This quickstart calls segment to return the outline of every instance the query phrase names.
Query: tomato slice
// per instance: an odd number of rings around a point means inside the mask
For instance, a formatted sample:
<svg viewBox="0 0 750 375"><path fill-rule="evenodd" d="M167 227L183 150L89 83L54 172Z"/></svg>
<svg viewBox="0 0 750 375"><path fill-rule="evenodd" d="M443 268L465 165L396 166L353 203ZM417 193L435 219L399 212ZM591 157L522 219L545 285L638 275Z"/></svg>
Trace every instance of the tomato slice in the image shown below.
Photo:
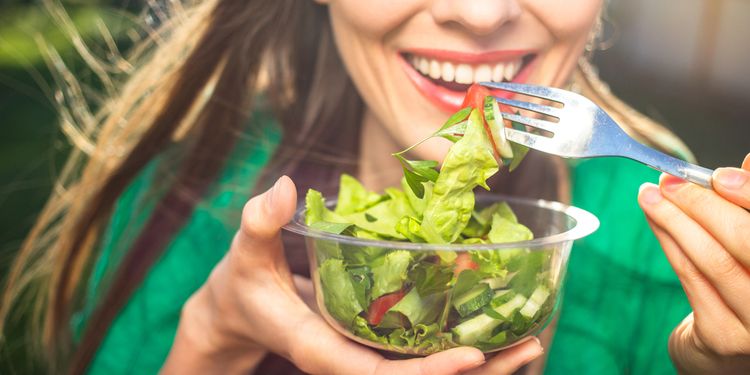
<svg viewBox="0 0 750 375"><path fill-rule="evenodd" d="M403 290L396 292L378 297L372 302L368 310L367 321L372 325L378 325L382 321L383 317L387 311L401 300L404 297L405 293Z"/></svg>
<svg viewBox="0 0 750 375"><path fill-rule="evenodd" d="M463 271L467 269L478 270L478 264L473 261L470 254L466 252L460 252L455 260L454 275L459 275Z"/></svg>
<svg viewBox="0 0 750 375"><path fill-rule="evenodd" d="M485 87L475 83L470 86L462 104L462 108L469 106L475 109L479 109L480 111L483 109L484 101L484 97L491 95L491 92Z"/></svg>
<svg viewBox="0 0 750 375"><path fill-rule="evenodd" d="M495 153L495 157L499 163L502 159L498 150L489 126L486 121L484 115L484 103L485 97L492 95L489 89L486 88L477 83L473 83L469 88L462 104L462 108L469 106L475 109L479 110L483 125Z"/></svg>

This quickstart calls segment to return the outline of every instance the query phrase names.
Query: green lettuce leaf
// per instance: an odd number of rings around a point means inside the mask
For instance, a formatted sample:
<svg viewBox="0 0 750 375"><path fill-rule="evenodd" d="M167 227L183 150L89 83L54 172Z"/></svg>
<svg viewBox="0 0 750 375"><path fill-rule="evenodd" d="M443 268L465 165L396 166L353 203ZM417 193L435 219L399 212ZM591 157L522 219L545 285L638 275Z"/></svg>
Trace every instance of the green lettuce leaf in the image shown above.
<svg viewBox="0 0 750 375"><path fill-rule="evenodd" d="M405 193L395 188L390 188L385 190L388 198L361 212L345 215L344 220L348 221L365 230L376 234L401 240L407 238L397 230L398 222L405 216L414 216L415 214Z"/></svg>
<svg viewBox="0 0 750 375"><path fill-rule="evenodd" d="M372 281L370 275L370 269L366 266L350 268L349 271L357 300L361 306L369 306L370 302L370 292L372 285Z"/></svg>
<svg viewBox="0 0 750 375"><path fill-rule="evenodd" d="M461 272L458 276L455 284L453 288L453 293L454 297L460 296L469 291L473 287L479 283L481 279L480 275L475 271L470 269L466 269Z"/></svg>
<svg viewBox="0 0 750 375"><path fill-rule="evenodd" d="M509 268L513 271L517 271L517 273L509 283L509 287L518 293L528 297L533 292L534 288L544 282L547 277L551 259L551 252L544 250L534 250L532 251L527 249L525 253L515 258Z"/></svg>
<svg viewBox="0 0 750 375"><path fill-rule="evenodd" d="M326 221L321 221L313 222L310 226L311 228L326 232L337 234L340 234L350 228L354 224L348 223L333 223Z"/></svg>
<svg viewBox="0 0 750 375"><path fill-rule="evenodd" d="M417 288L412 288L398 303L390 308L387 313L395 312L403 314L408 319L412 326L421 323L434 323L441 311L440 307L444 301L445 297L443 294L433 294L423 297L418 293Z"/></svg>
<svg viewBox="0 0 750 375"><path fill-rule="evenodd" d="M402 289L405 280L407 276L407 270L411 260L411 255L409 251L401 250L392 251L374 261L371 267L373 278L373 286L371 296L373 300L385 294L391 293Z"/></svg>
<svg viewBox="0 0 750 375"><path fill-rule="evenodd" d="M385 336L381 336L374 332L370 327L366 319L360 316L356 316L354 320L352 328L352 332L357 336L375 342L386 344L388 343L388 338Z"/></svg>
<svg viewBox="0 0 750 375"><path fill-rule="evenodd" d="M426 240L430 243L450 243L456 241L471 217L475 202L473 190L477 185L489 189L485 180L498 171L498 165L483 126L480 113L476 110L471 112L464 136L453 145L446 156L442 167L423 215L422 224L422 232Z"/></svg>
<svg viewBox="0 0 750 375"><path fill-rule="evenodd" d="M427 205L427 202L431 199L434 183L430 181L422 184L424 189L424 193L422 197L418 197L410 187L405 177L401 181L401 186L403 191L407 198L411 207L415 214L415 217L421 221L422 216L423 218L423 213Z"/></svg>
<svg viewBox="0 0 750 375"><path fill-rule="evenodd" d="M352 224L348 220L328 209L325 203L325 199L320 192L313 189L309 189L306 195L305 225L312 226L320 222L337 223Z"/></svg>
<svg viewBox="0 0 750 375"><path fill-rule="evenodd" d="M338 242L325 239L316 239L314 242L314 246L315 254L318 264L322 264L326 260L331 258L338 259L342 259L343 255L342 250Z"/></svg>
<svg viewBox="0 0 750 375"><path fill-rule="evenodd" d="M528 147L514 142L510 142L511 148L514 156L509 166L509 171L512 172L520 165L521 161L525 158L529 151ZM517 122L512 122L512 126L517 130L527 131L524 125Z"/></svg>
<svg viewBox="0 0 750 375"><path fill-rule="evenodd" d="M321 264L319 271L325 305L327 310L333 317L346 326L350 327L354 319L363 309L358 300L350 275L346 270L343 261L338 259L328 259Z"/></svg>
<svg viewBox="0 0 750 375"><path fill-rule="evenodd" d="M413 281L418 292L421 296L425 296L446 291L448 289L453 278L453 271L451 267L439 264L423 261L418 263L409 273L409 280Z"/></svg>
<svg viewBox="0 0 750 375"><path fill-rule="evenodd" d="M411 216L405 216L397 223L396 230L397 232L405 237L409 242L416 243L421 243L425 242L424 238L421 235L421 224L419 220Z"/></svg>
<svg viewBox="0 0 750 375"><path fill-rule="evenodd" d="M423 324L418 324L412 328L415 339L415 344L418 350L425 354L429 354L438 352L457 346L452 340L452 334L449 332L441 332L440 328L438 324L431 324L427 325Z"/></svg>
<svg viewBox="0 0 750 375"><path fill-rule="evenodd" d="M369 266L375 263L377 259L382 257L388 250L382 247L376 246L368 246L350 245L342 244L341 255L349 267L354 267Z"/></svg>
<svg viewBox="0 0 750 375"><path fill-rule="evenodd" d="M383 199L381 195L369 191L364 188L360 182L353 177L347 174L341 174L337 205L334 212L341 215L344 215L362 211L374 205Z"/></svg>

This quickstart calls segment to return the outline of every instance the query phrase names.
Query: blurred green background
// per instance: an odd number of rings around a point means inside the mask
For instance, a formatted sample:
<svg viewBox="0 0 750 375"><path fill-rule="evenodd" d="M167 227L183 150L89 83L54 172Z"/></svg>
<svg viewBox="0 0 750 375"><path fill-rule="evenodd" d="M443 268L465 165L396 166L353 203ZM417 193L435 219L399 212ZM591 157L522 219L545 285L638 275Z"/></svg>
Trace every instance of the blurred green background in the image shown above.
<svg viewBox="0 0 750 375"><path fill-rule="evenodd" d="M610 83L614 92L643 112L664 123L684 139L705 166L713 167L738 164L750 149L750 48L743 38L750 34L750 0L616 0L610 2L609 16L605 26L605 44L612 44L607 50L598 52L594 58L604 80ZM41 39L56 49L76 77L85 83L95 84L86 65L78 56L70 42L39 1L0 1L0 122L4 132L0 142L0 275L4 275L14 253L44 202L69 147L57 126L54 99L55 86L38 44ZM103 45L99 25L105 24L120 46L127 48L135 21L142 23L145 0L97 1L62 1L80 35L94 47ZM0 373L24 373L22 359L7 350L0 352Z"/></svg>

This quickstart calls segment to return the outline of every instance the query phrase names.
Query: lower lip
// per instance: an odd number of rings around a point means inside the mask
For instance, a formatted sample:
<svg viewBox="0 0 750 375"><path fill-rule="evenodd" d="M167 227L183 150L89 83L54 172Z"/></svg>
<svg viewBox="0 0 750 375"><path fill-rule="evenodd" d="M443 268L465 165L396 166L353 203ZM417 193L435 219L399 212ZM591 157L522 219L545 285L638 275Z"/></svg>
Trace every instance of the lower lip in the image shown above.
<svg viewBox="0 0 750 375"><path fill-rule="evenodd" d="M399 57L409 78L416 87L426 98L432 102L442 110L448 113L453 113L460 110L466 93L447 89L434 83L429 79L426 78L421 74L408 62L399 54ZM536 56L531 62L527 63L511 82L516 83L525 83L532 71L536 61ZM492 95L497 97L508 98L512 97L514 93L500 90L491 90Z"/></svg>

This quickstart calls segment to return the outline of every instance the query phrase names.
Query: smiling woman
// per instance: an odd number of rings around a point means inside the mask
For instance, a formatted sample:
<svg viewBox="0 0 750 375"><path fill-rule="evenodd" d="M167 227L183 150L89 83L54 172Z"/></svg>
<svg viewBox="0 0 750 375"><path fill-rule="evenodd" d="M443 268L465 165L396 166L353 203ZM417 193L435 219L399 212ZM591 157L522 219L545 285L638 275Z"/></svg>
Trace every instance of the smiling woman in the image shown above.
<svg viewBox="0 0 750 375"><path fill-rule="evenodd" d="M554 86L567 84L589 37L602 5L601 0L578 0L574 4L543 1L481 1L467 3L441 0L429 5L418 0L392 3L345 1L328 2L335 41L344 64L357 88L361 92L375 123L399 144L414 144L451 113L459 109L469 84L483 80L506 80ZM433 150L429 158L441 160ZM366 121L364 132L368 133Z"/></svg>
<svg viewBox="0 0 750 375"><path fill-rule="evenodd" d="M399 184L401 165L389 155L433 133L462 102L466 85L481 80L505 80L576 89L602 106L634 137L668 152L690 156L676 137L615 98L599 80L583 54L594 33L603 1L495 0L324 1L214 0L170 3L164 25L135 50L138 69L95 116L79 115L92 149L75 151L55 192L26 241L12 271L0 312L4 324L19 301L35 300L34 333L52 370L74 373L221 373L226 372L291 373L276 354L306 373L511 373L541 355L540 340L528 340L487 360L478 349L463 347L409 360L390 360L339 335L314 312L304 253L298 238L281 239L280 227L289 221L297 204L296 186L288 176L279 178L271 189L246 202L249 195L263 191L281 174L290 174L300 187L326 189L344 171L357 176L372 191ZM605 160L572 165L532 152L518 170L489 182L495 192L571 202L601 216L601 233L580 244L571 256L568 287L559 324L541 336L550 362L536 361L529 371L556 373L670 372L666 343L670 331L691 308L636 203L633 190L654 173L626 162ZM442 160L446 143L428 143L413 152L419 159ZM678 350L675 359L691 353L690 348Z"/></svg>

